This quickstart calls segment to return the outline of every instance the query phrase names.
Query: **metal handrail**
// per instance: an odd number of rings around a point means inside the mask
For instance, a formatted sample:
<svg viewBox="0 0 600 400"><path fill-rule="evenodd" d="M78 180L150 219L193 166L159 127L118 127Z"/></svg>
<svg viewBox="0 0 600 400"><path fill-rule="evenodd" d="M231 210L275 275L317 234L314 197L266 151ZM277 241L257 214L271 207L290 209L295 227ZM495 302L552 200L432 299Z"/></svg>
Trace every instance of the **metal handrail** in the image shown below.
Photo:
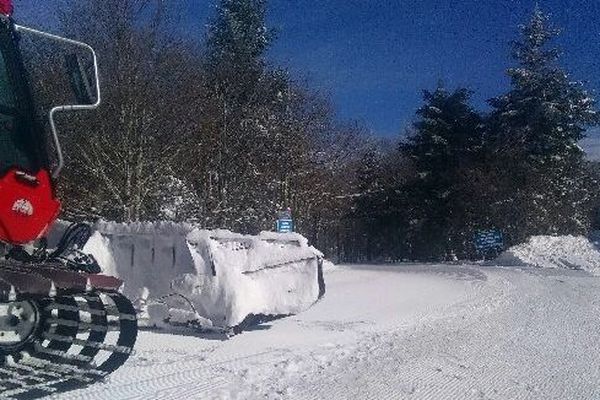
<svg viewBox="0 0 600 400"><path fill-rule="evenodd" d="M96 83L96 102L92 104L63 105L52 108L49 113L50 124L54 143L57 154L57 158L58 164L52 173L54 179L58 178L64 166L64 158L55 121L55 114L61 112L71 111L92 110L97 109L101 103L101 96L99 70L97 56L95 50L89 45L82 42L41 31L31 28L19 25L15 25L15 30L28 33L49 39L77 46L89 50L93 56L94 71Z"/></svg>

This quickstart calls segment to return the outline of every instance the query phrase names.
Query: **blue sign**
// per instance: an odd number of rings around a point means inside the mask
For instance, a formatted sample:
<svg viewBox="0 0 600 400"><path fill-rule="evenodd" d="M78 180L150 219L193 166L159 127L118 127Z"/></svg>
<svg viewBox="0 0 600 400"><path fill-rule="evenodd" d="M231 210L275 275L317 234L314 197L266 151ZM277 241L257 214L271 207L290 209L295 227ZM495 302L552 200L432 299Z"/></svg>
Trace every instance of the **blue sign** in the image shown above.
<svg viewBox="0 0 600 400"><path fill-rule="evenodd" d="M495 229L494 230L480 231L475 234L474 239L476 249L481 252L484 252L492 250L496 250L501 251L504 247L504 241L502 231Z"/></svg>
<svg viewBox="0 0 600 400"><path fill-rule="evenodd" d="M283 220L292 220L292 212L290 208L289 208L285 210L280 210L278 213L278 219Z"/></svg>
<svg viewBox="0 0 600 400"><path fill-rule="evenodd" d="M277 232L280 233L290 233L294 231L294 224L292 219L278 219L277 222Z"/></svg>

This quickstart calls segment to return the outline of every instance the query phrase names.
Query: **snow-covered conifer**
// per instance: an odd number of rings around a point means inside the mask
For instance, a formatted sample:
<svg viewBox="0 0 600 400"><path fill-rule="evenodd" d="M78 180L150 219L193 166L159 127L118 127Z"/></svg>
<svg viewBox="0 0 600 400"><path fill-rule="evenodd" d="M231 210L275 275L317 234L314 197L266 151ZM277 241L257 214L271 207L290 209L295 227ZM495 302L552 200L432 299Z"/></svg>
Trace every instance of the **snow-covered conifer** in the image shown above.
<svg viewBox="0 0 600 400"><path fill-rule="evenodd" d="M464 252L464 244L454 243L461 240L457 237L458 232L464 233L465 229L464 211L468 201L461 196L467 171L471 169L482 156L482 134L480 117L468 104L470 92L463 88L450 93L441 86L433 92L424 91L425 104L416 112L419 119L414 125L415 131L401 146L402 153L413 161L415 179L404 188L412 193L409 198L413 212L415 232L415 247L423 253L418 256L439 257L450 251Z"/></svg>
<svg viewBox="0 0 600 400"><path fill-rule="evenodd" d="M504 169L504 195L498 201L505 209L504 214L516 240L521 240L531 234L581 231L586 225L586 204L590 199L585 183L583 152L577 143L585 136L586 128L599 122L595 101L585 89L583 83L572 79L558 63L561 52L551 44L560 32L551 25L548 16L537 6L527 24L521 27L521 36L513 45L513 56L517 65L507 70L512 86L510 92L489 101L494 108L490 122L493 145L499 157L500 169Z"/></svg>

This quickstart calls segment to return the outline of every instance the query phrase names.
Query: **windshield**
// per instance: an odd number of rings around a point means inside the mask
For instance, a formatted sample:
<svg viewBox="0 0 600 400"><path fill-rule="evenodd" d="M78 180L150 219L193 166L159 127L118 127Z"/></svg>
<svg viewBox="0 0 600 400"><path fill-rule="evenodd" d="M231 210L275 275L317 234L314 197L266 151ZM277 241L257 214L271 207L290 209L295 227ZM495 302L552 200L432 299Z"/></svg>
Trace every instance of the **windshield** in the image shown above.
<svg viewBox="0 0 600 400"><path fill-rule="evenodd" d="M17 99L17 94L12 76L17 74L10 74L7 59L4 51L0 51L0 174L4 174L10 168L17 167L29 171L33 171L37 169L37 164L35 155L34 144L26 131L25 120L21 124L22 119L19 114Z"/></svg>

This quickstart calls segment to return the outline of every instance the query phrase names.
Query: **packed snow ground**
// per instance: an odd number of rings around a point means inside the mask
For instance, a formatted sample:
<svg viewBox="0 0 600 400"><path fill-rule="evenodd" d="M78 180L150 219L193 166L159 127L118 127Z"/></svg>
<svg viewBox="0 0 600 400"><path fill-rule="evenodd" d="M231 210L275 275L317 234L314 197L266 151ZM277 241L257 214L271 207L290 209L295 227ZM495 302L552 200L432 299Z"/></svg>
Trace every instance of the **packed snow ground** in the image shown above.
<svg viewBox="0 0 600 400"><path fill-rule="evenodd" d="M600 279L582 271L464 266L404 265L393 267L341 267L327 273L328 293L324 299L305 313L284 319L224 341L207 338L163 333L141 332L135 356L105 383L55 397L59 399L287 399L600 399L600 323Z"/></svg>

